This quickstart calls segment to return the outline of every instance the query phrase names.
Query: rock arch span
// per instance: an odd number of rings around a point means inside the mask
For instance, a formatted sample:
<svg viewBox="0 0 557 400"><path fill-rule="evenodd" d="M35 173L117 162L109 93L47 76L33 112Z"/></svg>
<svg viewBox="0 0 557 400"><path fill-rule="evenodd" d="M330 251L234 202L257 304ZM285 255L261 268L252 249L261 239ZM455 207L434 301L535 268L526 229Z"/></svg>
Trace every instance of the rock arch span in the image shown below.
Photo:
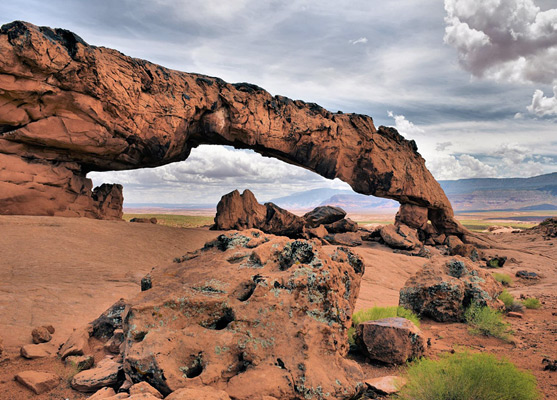
<svg viewBox="0 0 557 400"><path fill-rule="evenodd" d="M245 83L229 84L218 78L170 70L143 60L128 57L115 50L89 45L71 31L37 26L17 20L0 28L0 182L0 214L21 214L83 216L98 218L120 218L122 204L121 187L108 185L94 190L86 174L91 171L119 170L158 166L186 159L193 148L202 144L223 144L252 149L264 155L306 168L330 179L337 177L346 182L357 192L396 200L401 203L400 221L424 229L428 219L437 232L461 235L467 231L454 219L451 205L440 186L429 172L414 142L406 140L393 128L375 127L372 118L364 115L332 113L317 105L270 94L257 86Z"/></svg>

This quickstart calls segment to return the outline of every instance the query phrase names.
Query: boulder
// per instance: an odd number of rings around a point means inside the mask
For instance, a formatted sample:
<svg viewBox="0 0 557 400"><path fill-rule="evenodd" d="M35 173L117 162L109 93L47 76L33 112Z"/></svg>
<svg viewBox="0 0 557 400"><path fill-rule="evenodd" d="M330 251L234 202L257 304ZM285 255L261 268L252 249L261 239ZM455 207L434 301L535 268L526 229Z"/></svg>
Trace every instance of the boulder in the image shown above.
<svg viewBox="0 0 557 400"><path fill-rule="evenodd" d="M124 340L123 330L121 329L115 329L111 338L104 344L104 348L109 352L114 354L118 354L120 351L120 347L122 344Z"/></svg>
<svg viewBox="0 0 557 400"><path fill-rule="evenodd" d="M437 256L430 259L428 263L414 275L408 279L400 292L399 305L409 309L420 315L428 317L440 322L457 321L463 321L465 308L473 302L498 308L497 298L503 289L488 272L477 268L469 260L462 258L456 258L448 262L444 257Z"/></svg>
<svg viewBox="0 0 557 400"><path fill-rule="evenodd" d="M334 223L343 219L346 215L345 211L339 207L329 206L319 206L304 215L303 217L306 223L310 227L316 227L320 225L325 225Z"/></svg>
<svg viewBox="0 0 557 400"><path fill-rule="evenodd" d="M375 126L372 117L359 114L330 112L315 104L273 95L254 85L246 83L229 84L218 78L176 71L127 56L115 50L88 45L81 37L67 30L36 26L22 21L15 21L2 26L0 33L0 163L0 211L5 214L77 216L119 219L122 212L122 188L118 185L104 185L94 190L86 174L90 171L125 170L159 166L187 159L193 148L203 144L231 144L308 169L327 178L338 178L348 183L356 192L393 199L403 204L416 204L428 209L428 218L439 232L461 235L469 233L456 220L450 203L441 187L428 170L415 142L406 139L393 128Z"/></svg>
<svg viewBox="0 0 557 400"><path fill-rule="evenodd" d="M161 399L163 398L162 394L146 382L142 381L137 383L132 386L131 387L129 391L130 395L149 394L154 397Z"/></svg>
<svg viewBox="0 0 557 400"><path fill-rule="evenodd" d="M68 339L61 347L58 351L58 354L63 361L67 356L76 355L80 356L84 355L90 351L89 343L89 339L92 332L92 325L88 325L77 329L72 333Z"/></svg>
<svg viewBox="0 0 557 400"><path fill-rule="evenodd" d="M49 391L53 389L58 385L60 381L60 377L52 373L33 371L23 371L15 374L15 380L17 381L38 395Z"/></svg>
<svg viewBox="0 0 557 400"><path fill-rule="evenodd" d="M372 360L383 362L389 364L402 364L409 360L421 357L425 354L426 346L426 341L420 329L410 321L404 318L398 317L393 317L372 321L366 321L357 325L355 335L355 341L359 348Z"/></svg>
<svg viewBox="0 0 557 400"><path fill-rule="evenodd" d="M325 226L326 230L331 234L337 233L354 232L358 231L359 227L357 223L348 218L344 218L340 220L326 225Z"/></svg>
<svg viewBox="0 0 557 400"><path fill-rule="evenodd" d="M481 258L479 253L475 246L471 244L458 244L449 249L449 254L453 256L457 255L463 257L467 257L473 261L477 261Z"/></svg>
<svg viewBox="0 0 557 400"><path fill-rule="evenodd" d="M392 395L400 391L401 389L407 382L405 378L398 376L386 376L367 380L365 382L369 390L380 395L385 395L387 396Z"/></svg>
<svg viewBox="0 0 557 400"><path fill-rule="evenodd" d="M55 331L53 327L50 324L49 326L45 326L37 327L32 330L32 339L34 344L44 343L49 342L52 338L51 334Z"/></svg>
<svg viewBox="0 0 557 400"><path fill-rule="evenodd" d="M540 279L540 275L534 272L530 272L526 270L520 270L515 273L515 276L522 279L533 280L538 280Z"/></svg>
<svg viewBox="0 0 557 400"><path fill-rule="evenodd" d="M103 387L96 392L91 396L86 399L89 400L104 400L112 397L116 395L116 393L114 389L109 387Z"/></svg>
<svg viewBox="0 0 557 400"><path fill-rule="evenodd" d="M319 227L313 228L306 228L306 232L310 239L311 238L315 238L324 239L329 233L327 229L322 225L317 226Z"/></svg>
<svg viewBox="0 0 557 400"><path fill-rule="evenodd" d="M258 203L254 195L250 190L246 189L241 195L237 189L223 196L217 206L217 212L214 221L215 223L213 229L220 230L239 230L262 227L265 222L267 211L265 206Z"/></svg>
<svg viewBox="0 0 557 400"><path fill-rule="evenodd" d="M221 390L215 389L209 386L201 386L203 387L187 388L180 389L174 392L165 399L168 400L190 400L194 399L199 400L231 400L227 393Z"/></svg>
<svg viewBox="0 0 557 400"><path fill-rule="evenodd" d="M397 249L412 250L423 246L419 239L416 230L401 224L397 226L391 224L383 226L380 230L381 239L390 247Z"/></svg>
<svg viewBox="0 0 557 400"><path fill-rule="evenodd" d="M428 223L428 209L424 207L407 203L402 203L400 208L395 217L395 225L406 225L412 228L417 229L426 230Z"/></svg>
<svg viewBox="0 0 557 400"><path fill-rule="evenodd" d="M263 394L286 400L314 396L318 393L330 393L331 398L348 399L359 391L363 375L358 365L344 357L348 350L347 334L364 268L361 259L345 247L324 251L318 241L297 240L267 235L255 229L220 236L197 251L180 258L173 264L150 271L153 287L132 298L123 328L125 340L122 352L125 371L134 382L146 381L164 395L186 388L207 385L226 392L230 397L248 400L259 399Z"/></svg>
<svg viewBox="0 0 557 400"><path fill-rule="evenodd" d="M353 247L362 245L361 235L357 233L353 232L347 232L345 233L330 234L323 237L326 241L333 245L348 246Z"/></svg>
<svg viewBox="0 0 557 400"><path fill-rule="evenodd" d="M56 355L56 347L49 343L42 343L40 344L31 344L25 345L21 347L20 352L21 356L27 359L36 359L41 358L52 357Z"/></svg>
<svg viewBox="0 0 557 400"><path fill-rule="evenodd" d="M136 223L157 224L158 222L157 218L153 217L149 218L137 217L130 219L130 222L135 223Z"/></svg>
<svg viewBox="0 0 557 400"><path fill-rule="evenodd" d="M66 365L74 369L75 371L80 372L92 368L94 364L94 358L91 356L68 356L65 360Z"/></svg>
<svg viewBox="0 0 557 400"><path fill-rule="evenodd" d="M91 324L92 329L91 332L91 336L100 339L108 339L112 337L115 331L122 328L122 317L127 305L126 300L120 299L95 320Z"/></svg>
<svg viewBox="0 0 557 400"><path fill-rule="evenodd" d="M71 387L76 390L82 392L94 392L106 386L113 386L123 379L122 364L119 363L110 358L105 358L97 364L95 368L85 370L80 372L73 377L71 381Z"/></svg>
<svg viewBox="0 0 557 400"><path fill-rule="evenodd" d="M259 204L252 192L246 189L241 195L236 190L223 196L217 206L217 213L215 217L215 223L211 229L220 230L241 230L255 228L268 233L296 238L303 236L304 226L304 220L301 218L279 207L272 203L267 203L264 205Z"/></svg>

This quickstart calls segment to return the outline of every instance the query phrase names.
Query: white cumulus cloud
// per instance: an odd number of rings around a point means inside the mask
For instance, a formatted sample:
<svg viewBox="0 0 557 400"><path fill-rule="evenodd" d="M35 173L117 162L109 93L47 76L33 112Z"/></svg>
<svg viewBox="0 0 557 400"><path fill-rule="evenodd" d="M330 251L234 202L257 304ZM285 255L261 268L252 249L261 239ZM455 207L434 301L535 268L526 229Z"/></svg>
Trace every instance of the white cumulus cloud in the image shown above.
<svg viewBox="0 0 557 400"><path fill-rule="evenodd" d="M461 65L475 76L515 82L553 83L557 76L557 9L550 9L543 11L531 0L445 0L446 20L446 30L444 41L457 49Z"/></svg>
<svg viewBox="0 0 557 400"><path fill-rule="evenodd" d="M542 90L536 90L533 96L531 105L526 108L530 113L540 117L553 116L557 116L557 85L553 87L553 97L545 97Z"/></svg>
<svg viewBox="0 0 557 400"><path fill-rule="evenodd" d="M404 115L395 115L392 111L388 111L388 116L394 119L395 123L395 127L399 133L406 137L407 139L411 139L418 136L425 134L425 131L414 124L410 121L408 121Z"/></svg>
<svg viewBox="0 0 557 400"><path fill-rule="evenodd" d="M449 179L483 178L496 177L497 175L497 170L493 167L468 154L463 154L458 156L454 155L447 155L434 158L426 161L426 165L436 179L440 180Z"/></svg>

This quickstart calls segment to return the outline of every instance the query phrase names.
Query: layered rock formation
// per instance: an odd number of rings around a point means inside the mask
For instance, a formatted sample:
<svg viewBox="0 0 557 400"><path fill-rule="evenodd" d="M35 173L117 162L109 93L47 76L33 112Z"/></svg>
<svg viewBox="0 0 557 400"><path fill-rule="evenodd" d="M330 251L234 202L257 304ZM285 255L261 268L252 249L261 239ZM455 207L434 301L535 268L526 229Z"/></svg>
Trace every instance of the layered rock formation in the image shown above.
<svg viewBox="0 0 557 400"><path fill-rule="evenodd" d="M326 252L317 241L296 240L264 234L256 229L219 236L215 241L207 243L203 249L185 255L171 265L154 269L150 274L151 285L128 303L118 302L81 332L105 342L123 328L124 341L121 350L124 373L134 382L146 381L165 395L175 392L170 398L178 398L182 388L201 391L208 387L223 391L233 399L258 400L267 396L278 399L350 399L361 390L363 376L360 367L354 362L344 358L348 350L347 334L364 269L361 259L348 249L340 247ZM76 346L83 334L77 331L60 350L60 355L93 352L94 341ZM100 374L102 370L89 370L75 376L72 386L86 391L100 388L90 384L91 376ZM120 367L112 362L116 383L111 381L110 386L119 386L124 378L116 373Z"/></svg>
<svg viewBox="0 0 557 400"><path fill-rule="evenodd" d="M461 234L465 231L454 219L450 203L439 185L429 172L413 141L407 141L392 128L375 127L371 118L365 115L332 113L317 105L270 94L257 86L245 83L229 84L220 79L170 70L143 60L127 57L115 50L90 46L78 36L66 30L35 26L25 22L13 22L0 28L0 213L19 214L106 216L94 196L86 174L91 171L120 170L158 166L187 158L192 148L204 144L226 144L249 149L313 171L329 179L338 178L350 184L356 192L394 199L403 204L414 205L429 218L437 231Z"/></svg>

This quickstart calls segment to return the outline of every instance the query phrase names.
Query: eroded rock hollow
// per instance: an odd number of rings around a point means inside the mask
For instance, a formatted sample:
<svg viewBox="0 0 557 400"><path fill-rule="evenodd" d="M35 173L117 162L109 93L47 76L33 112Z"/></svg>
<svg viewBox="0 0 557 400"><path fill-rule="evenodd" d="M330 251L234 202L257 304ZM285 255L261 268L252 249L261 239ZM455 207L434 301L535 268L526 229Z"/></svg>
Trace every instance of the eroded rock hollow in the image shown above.
<svg viewBox="0 0 557 400"><path fill-rule="evenodd" d="M89 45L78 36L66 30L35 26L24 22L12 22L0 28L0 192L0 214L69 215L114 218L119 217L103 210L116 208L96 199L86 174L91 171L122 170L158 166L187 159L191 149L202 144L223 144L249 149L313 171L329 179L338 178L350 184L356 192L397 200L403 205L411 205L427 218L438 232L461 234L466 231L454 220L451 205L440 186L429 172L413 141L406 140L394 129L374 126L372 118L364 115L332 113L315 104L272 95L257 86L245 83L229 84L218 78L170 70L143 60L128 57L115 50ZM114 200L121 198L117 187L112 187L109 198ZM408 213L400 213L401 223Z"/></svg>

